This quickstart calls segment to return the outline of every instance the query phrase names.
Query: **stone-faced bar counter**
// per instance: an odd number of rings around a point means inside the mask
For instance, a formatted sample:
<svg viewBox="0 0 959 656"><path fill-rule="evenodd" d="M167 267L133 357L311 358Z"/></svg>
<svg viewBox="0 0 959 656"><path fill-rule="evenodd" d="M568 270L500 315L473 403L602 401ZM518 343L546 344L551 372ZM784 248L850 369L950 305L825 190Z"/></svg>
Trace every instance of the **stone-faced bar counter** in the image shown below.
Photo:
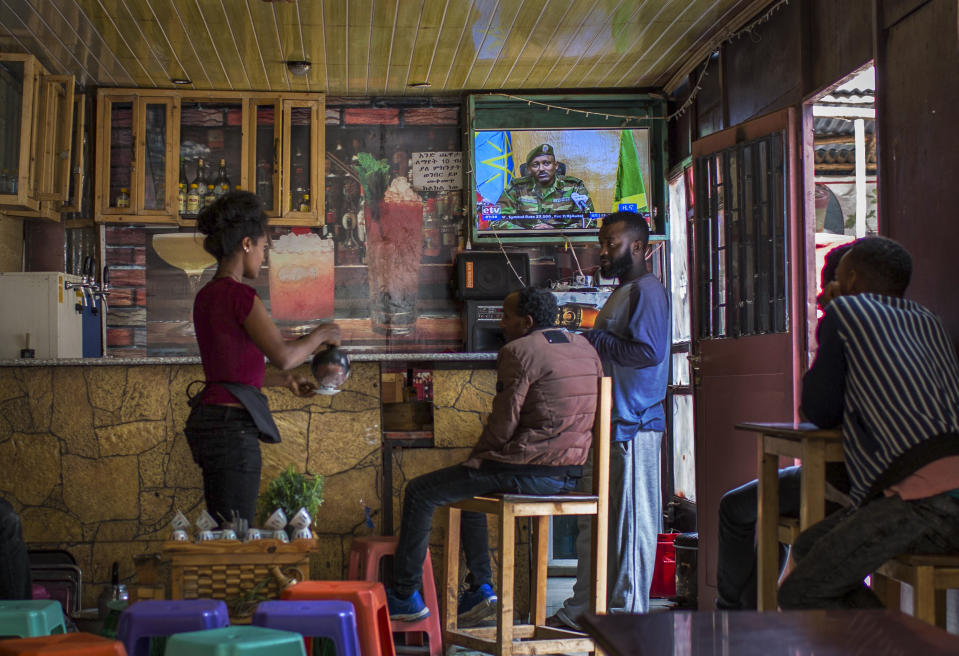
<svg viewBox="0 0 959 656"><path fill-rule="evenodd" d="M188 414L186 390L191 381L203 379L198 358L152 358L132 359L107 358L48 361L0 360L0 459L4 469L0 492L21 515L25 540L31 549L66 549L76 558L84 576L83 607L95 606L96 598L109 581L111 563L119 561L121 580L134 583L134 556L157 552L170 533L170 521L178 508L193 520L203 507L201 472L193 462L182 430ZM423 363L434 367L434 447L393 451L393 522L399 528L403 489L409 478L462 461L479 435L495 390L493 354L352 354L352 374L338 395L301 399L282 389L265 389L283 439L279 445L264 445L261 490L288 464L325 476L325 500L315 520L319 551L311 558L312 578L344 579L351 538L379 533L384 505L382 490L380 362ZM441 574L443 513L437 513L431 544L437 575ZM310 375L306 363L300 373Z"/></svg>

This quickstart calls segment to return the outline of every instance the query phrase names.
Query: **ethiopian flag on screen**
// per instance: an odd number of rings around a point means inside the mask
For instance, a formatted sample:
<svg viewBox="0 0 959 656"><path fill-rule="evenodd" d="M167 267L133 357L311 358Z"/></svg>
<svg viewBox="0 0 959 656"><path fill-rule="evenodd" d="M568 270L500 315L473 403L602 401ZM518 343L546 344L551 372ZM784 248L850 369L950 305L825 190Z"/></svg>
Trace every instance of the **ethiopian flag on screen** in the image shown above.
<svg viewBox="0 0 959 656"><path fill-rule="evenodd" d="M513 176L513 157L510 133L506 131L496 131L492 132L475 132L475 164L476 190L481 199L476 200L491 203L496 203L502 193L511 183Z"/></svg>
<svg viewBox="0 0 959 656"><path fill-rule="evenodd" d="M618 211L622 205L636 206L625 208L631 211L642 212L648 211L644 184L639 161L631 130L622 130L620 138L620 148L614 192L613 212Z"/></svg>

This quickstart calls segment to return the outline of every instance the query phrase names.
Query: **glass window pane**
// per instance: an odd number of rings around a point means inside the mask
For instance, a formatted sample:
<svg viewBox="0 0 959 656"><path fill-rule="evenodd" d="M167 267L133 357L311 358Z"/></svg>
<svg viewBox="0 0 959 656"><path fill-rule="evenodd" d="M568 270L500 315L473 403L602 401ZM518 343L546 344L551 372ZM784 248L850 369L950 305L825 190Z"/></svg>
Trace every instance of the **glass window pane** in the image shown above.
<svg viewBox="0 0 959 656"><path fill-rule="evenodd" d="M680 386L686 386L690 384L690 369L688 357L688 353L685 352L681 353L672 353L672 380L670 384Z"/></svg>
<svg viewBox="0 0 959 656"><path fill-rule="evenodd" d="M0 134L5 135L0 144L0 194L17 194L20 140L21 132L21 119L24 67L22 62L13 61L0 62Z"/></svg>
<svg viewBox="0 0 959 656"><path fill-rule="evenodd" d="M695 478L694 422L693 403L693 396L689 394L673 394L672 399L672 413L673 463L675 495L696 502Z"/></svg>
<svg viewBox="0 0 959 656"><path fill-rule="evenodd" d="M146 126L145 143L145 172L144 209L151 210L161 210L166 208L166 166L167 116L167 104L147 104L145 115Z"/></svg>
<svg viewBox="0 0 959 656"><path fill-rule="evenodd" d="M134 155L133 122L133 101L111 103L110 116L111 135L110 140L109 207L114 208L130 208L130 201L132 164Z"/></svg>
<svg viewBox="0 0 959 656"><path fill-rule="evenodd" d="M312 205L310 190L311 170L311 146L312 142L311 107L292 107L291 112L290 139L290 149L288 167L290 174L290 210L310 212Z"/></svg>
<svg viewBox="0 0 959 656"><path fill-rule="evenodd" d="M690 341L690 298L687 247L687 222L686 185L684 177L680 176L669 184L670 267L670 283L672 322L672 343Z"/></svg>
<svg viewBox="0 0 959 656"><path fill-rule="evenodd" d="M255 184L255 192L263 202L270 214L278 214L278 209L275 202L275 191L276 187L275 166L277 159L277 146L275 134L276 115L276 107L272 104L256 106L256 121L255 150L254 159L256 163Z"/></svg>
<svg viewBox="0 0 959 656"><path fill-rule="evenodd" d="M185 216L192 217L202 208L237 185L241 178L242 118L242 101L219 102L194 101L181 104L180 135L180 167L179 184L184 184L188 191ZM191 198L195 183L198 199Z"/></svg>

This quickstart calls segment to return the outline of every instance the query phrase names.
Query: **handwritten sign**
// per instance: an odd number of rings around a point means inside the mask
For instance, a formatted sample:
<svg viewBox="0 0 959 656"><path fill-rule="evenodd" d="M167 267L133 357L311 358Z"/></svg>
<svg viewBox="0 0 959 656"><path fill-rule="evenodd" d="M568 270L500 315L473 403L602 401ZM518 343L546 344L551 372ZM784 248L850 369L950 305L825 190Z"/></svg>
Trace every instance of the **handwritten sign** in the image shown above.
<svg viewBox="0 0 959 656"><path fill-rule="evenodd" d="M458 151L439 151L435 152L412 152L411 176L413 189L420 191L445 191L458 190L462 188L462 153Z"/></svg>

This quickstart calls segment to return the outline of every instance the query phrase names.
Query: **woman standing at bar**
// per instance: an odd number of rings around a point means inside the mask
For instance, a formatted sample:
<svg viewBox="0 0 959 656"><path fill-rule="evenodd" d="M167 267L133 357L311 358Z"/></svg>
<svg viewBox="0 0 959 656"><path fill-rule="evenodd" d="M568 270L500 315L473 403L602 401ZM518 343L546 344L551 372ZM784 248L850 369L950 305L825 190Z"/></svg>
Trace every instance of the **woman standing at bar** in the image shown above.
<svg viewBox="0 0 959 656"><path fill-rule="evenodd" d="M198 292L194 301L193 320L206 382L201 392L190 398L191 411L184 430L194 459L202 470L207 511L223 525L237 517L253 523L260 481L261 461L259 442L277 443L281 439L261 387L285 387L298 396L307 397L314 393L314 386L305 376L292 374L287 371L303 363L324 344L339 345L340 333L337 325L329 322L294 340L285 340L253 288L242 280L256 278L267 254L267 219L258 196L244 190L226 194L198 214L197 229L205 235L204 248L219 261L215 277ZM267 371L264 356L280 371Z"/></svg>

